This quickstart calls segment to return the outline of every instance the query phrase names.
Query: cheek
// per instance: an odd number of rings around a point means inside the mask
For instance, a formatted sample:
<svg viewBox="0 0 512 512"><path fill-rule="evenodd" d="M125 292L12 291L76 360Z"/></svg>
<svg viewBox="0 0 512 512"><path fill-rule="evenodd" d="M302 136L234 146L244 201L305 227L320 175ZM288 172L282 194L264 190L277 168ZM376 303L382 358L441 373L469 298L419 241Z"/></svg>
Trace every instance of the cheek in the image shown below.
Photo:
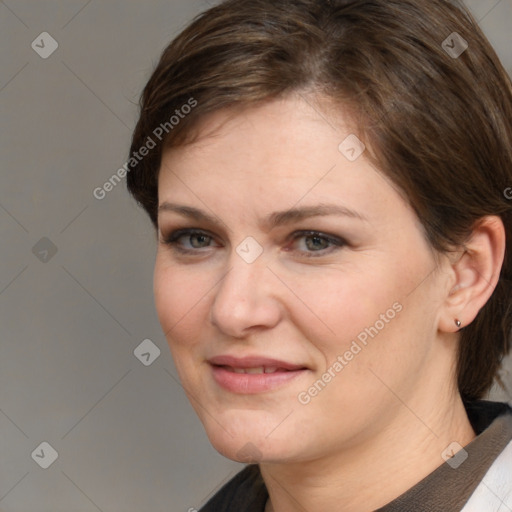
<svg viewBox="0 0 512 512"><path fill-rule="evenodd" d="M392 307L395 303L400 301L402 293L401 284L387 268L385 272L375 266L366 265L365 269L332 270L321 276L303 277L295 283L294 290L301 303L295 299L294 322L302 326L307 338L315 340L315 344L324 352L328 352L331 357L333 352L342 353L360 333L363 340L367 329L377 324L377 328L383 329L382 322L394 320L398 306ZM384 314L384 320L380 318Z"/></svg>
<svg viewBox="0 0 512 512"><path fill-rule="evenodd" d="M345 393L349 390L359 396L363 395L371 403L373 394L382 398L378 391L385 392L377 378L371 373L372 369L389 383L397 383L402 373L408 373L410 368L418 369L429 350L425 338L430 335L429 327L432 323L431 315L425 308L429 287L428 282L418 287L425 275L424 269L430 268L427 261L421 263L418 258L407 265L401 265L394 261L372 265L368 264L363 268L351 268L346 272L334 271L318 279L303 279L297 285L297 293L316 315L299 307L295 308L294 323L301 325L304 337L312 342L321 357L320 372L330 371L339 376L324 397Z"/></svg>
<svg viewBox="0 0 512 512"><path fill-rule="evenodd" d="M208 293L212 287L209 277L198 275L197 270L193 271L189 268L177 265L173 266L165 263L164 258L158 258L155 265L153 286L155 305L159 320L172 351L176 350L180 345L191 347L201 339L197 335L205 324L208 313Z"/></svg>

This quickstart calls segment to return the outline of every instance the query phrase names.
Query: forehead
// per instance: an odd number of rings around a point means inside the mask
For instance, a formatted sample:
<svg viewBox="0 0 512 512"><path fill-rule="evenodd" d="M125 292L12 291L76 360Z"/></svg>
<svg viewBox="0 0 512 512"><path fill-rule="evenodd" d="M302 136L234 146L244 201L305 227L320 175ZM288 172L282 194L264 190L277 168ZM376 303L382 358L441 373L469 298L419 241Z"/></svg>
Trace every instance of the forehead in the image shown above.
<svg viewBox="0 0 512 512"><path fill-rule="evenodd" d="M194 133L198 135L190 145L165 149L162 159L162 173L165 174L166 167L171 167L176 172L184 171L190 176L194 173L210 174L222 171L241 171L234 173L233 178L252 175L259 170L260 178L280 177L288 173L296 178L305 169L309 173L326 162L330 162L330 166L334 165L341 155L338 146L345 137L353 132L341 110L333 118L322 111L322 107L311 99L300 96L292 96L282 99L278 99L252 106L246 106L218 110L203 117L194 128ZM322 153L322 161L317 159Z"/></svg>
<svg viewBox="0 0 512 512"><path fill-rule="evenodd" d="M238 110L220 110L204 118L196 128L198 136L192 144L164 150L159 178L159 202L183 200L196 203L221 196L225 202L218 206L228 210L245 204L246 208L261 209L291 207L299 203L306 205L322 202L341 202L348 207L374 209L376 215L397 200L398 194L368 160L364 151L357 159L347 158L346 148L358 140L353 123L340 107L334 114L308 98L293 96ZM362 148L354 146L356 152Z"/></svg>

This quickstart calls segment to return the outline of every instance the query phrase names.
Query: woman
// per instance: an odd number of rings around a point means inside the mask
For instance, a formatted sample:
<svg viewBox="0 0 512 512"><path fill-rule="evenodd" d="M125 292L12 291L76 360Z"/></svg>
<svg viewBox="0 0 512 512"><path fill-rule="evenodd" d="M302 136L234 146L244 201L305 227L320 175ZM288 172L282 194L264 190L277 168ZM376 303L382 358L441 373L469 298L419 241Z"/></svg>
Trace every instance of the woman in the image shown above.
<svg viewBox="0 0 512 512"><path fill-rule="evenodd" d="M228 0L202 14L166 48L142 95L140 117L133 136L131 168L127 176L129 190L149 214L159 238L154 278L155 303L183 385L215 449L230 459L251 463L210 500L202 510L276 512L334 510L347 512L388 511L500 511L512 509L512 410L505 404L483 401L509 348L511 327L512 205L505 192L512 183L512 85L496 55L468 12L449 0Z"/></svg>

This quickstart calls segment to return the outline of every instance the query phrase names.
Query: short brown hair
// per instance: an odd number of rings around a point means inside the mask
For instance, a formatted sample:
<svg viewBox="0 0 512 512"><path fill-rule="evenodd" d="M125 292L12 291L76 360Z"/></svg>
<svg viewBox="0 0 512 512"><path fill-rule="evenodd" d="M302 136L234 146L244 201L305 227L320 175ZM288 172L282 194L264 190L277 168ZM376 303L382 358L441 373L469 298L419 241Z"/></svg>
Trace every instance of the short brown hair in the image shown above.
<svg viewBox="0 0 512 512"><path fill-rule="evenodd" d="M371 148L380 170L398 186L415 211L433 248L441 252L463 245L478 220L487 215L500 215L506 230L506 255L496 290L473 322L461 331L457 373L459 391L465 401L481 398L490 388L505 355L509 352L512 320L511 297L512 249L512 203L505 192L512 184L512 83L492 48L468 10L453 0L227 0L197 16L165 49L141 96L139 119L133 135L131 153L136 152L151 139L156 145L145 158L133 162L127 176L128 188L157 228L158 176L163 147L184 145L191 141L194 125L208 113L227 107L246 106L298 92L312 92L350 109L361 130L358 136ZM169 117L192 99L196 106L171 126ZM469 46L459 55L450 53L449 48L465 49L464 42Z"/></svg>

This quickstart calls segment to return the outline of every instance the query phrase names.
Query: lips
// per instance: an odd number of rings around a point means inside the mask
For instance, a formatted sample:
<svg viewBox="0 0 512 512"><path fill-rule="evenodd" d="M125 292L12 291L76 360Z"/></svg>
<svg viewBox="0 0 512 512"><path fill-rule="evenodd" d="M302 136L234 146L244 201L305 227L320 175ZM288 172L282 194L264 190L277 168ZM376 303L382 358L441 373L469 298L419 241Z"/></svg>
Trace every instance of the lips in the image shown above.
<svg viewBox="0 0 512 512"><path fill-rule="evenodd" d="M228 355L221 355L209 359L210 364L217 366L223 366L235 369L245 369L266 368L273 369L271 368L279 369L283 371L293 371L306 368L304 365L290 363L276 359L259 356L248 356L240 358Z"/></svg>
<svg viewBox="0 0 512 512"><path fill-rule="evenodd" d="M308 368L302 365L260 356L251 356L240 358L228 355L220 355L208 360L212 368L213 378L219 386L231 392L241 394L253 394L273 390L280 387L308 371Z"/></svg>
<svg viewBox="0 0 512 512"><path fill-rule="evenodd" d="M256 374L261 374L266 373L264 374L274 373L277 371L289 371L283 368L273 367L265 367L265 366L246 368L237 367L233 367L226 365L222 365L226 370L231 371L235 373Z"/></svg>

